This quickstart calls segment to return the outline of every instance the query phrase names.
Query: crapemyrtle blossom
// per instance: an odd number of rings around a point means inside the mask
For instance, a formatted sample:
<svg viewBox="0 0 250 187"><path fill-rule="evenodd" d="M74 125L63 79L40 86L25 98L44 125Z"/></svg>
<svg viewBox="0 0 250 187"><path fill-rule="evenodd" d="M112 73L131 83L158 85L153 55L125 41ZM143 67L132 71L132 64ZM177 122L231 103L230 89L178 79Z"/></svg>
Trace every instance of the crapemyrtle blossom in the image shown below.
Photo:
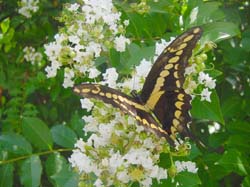
<svg viewBox="0 0 250 187"><path fill-rule="evenodd" d="M32 17L32 13L33 14L39 10L39 5L38 7L39 0L20 0L22 1L18 1L18 7L19 5L18 13L26 17L26 18L30 18Z"/></svg>
<svg viewBox="0 0 250 187"><path fill-rule="evenodd" d="M51 63L45 69L48 78L55 77L61 68L64 72L64 81L63 85L65 88L72 87L73 83L75 77L84 76L88 76L88 78L94 79L100 75L100 73L96 68L95 61L100 55L104 56L108 54L109 49L113 48L120 52L125 51L126 45L130 43L130 40L125 35L125 29L129 24L129 20L121 20L121 13L116 9L111 0L82 0L72 4L67 4L64 9L61 18L58 20L65 24L65 27L61 28L60 32L55 36L54 41L45 45L45 53Z"/></svg>
<svg viewBox="0 0 250 187"><path fill-rule="evenodd" d="M36 52L35 50L36 49L30 46L26 46L23 50L24 54L24 57L25 61L29 62L33 65L38 64L39 66L41 62L43 57L41 53L40 52Z"/></svg>
<svg viewBox="0 0 250 187"><path fill-rule="evenodd" d="M204 50L199 54L191 57L191 60L189 61L190 65L185 69L185 79L184 88L186 92L192 96L192 98L196 97L200 97L200 101L206 101L211 102L211 98L212 90L215 89L216 85L215 79L211 78L209 74L204 71L209 72L206 68L206 66L204 62L207 58L207 57Z"/></svg>

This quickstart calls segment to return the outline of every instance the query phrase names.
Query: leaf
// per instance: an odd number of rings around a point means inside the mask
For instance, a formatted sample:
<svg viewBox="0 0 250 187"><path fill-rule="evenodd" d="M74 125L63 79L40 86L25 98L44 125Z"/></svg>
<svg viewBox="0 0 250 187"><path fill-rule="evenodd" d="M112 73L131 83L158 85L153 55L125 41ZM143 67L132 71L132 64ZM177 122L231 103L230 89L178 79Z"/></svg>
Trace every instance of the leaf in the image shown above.
<svg viewBox="0 0 250 187"><path fill-rule="evenodd" d="M64 157L59 154L60 153L57 153L50 155L46 161L45 165L47 176L51 176L55 174L60 172L63 168L67 167L67 162Z"/></svg>
<svg viewBox="0 0 250 187"><path fill-rule="evenodd" d="M25 117L23 120L22 124L23 132L26 138L36 147L42 150L47 150L52 148L52 145L53 143L51 134L48 128L44 122L38 118L32 117Z"/></svg>
<svg viewBox="0 0 250 187"><path fill-rule="evenodd" d="M8 31L10 24L10 20L11 19L7 18L3 20L0 25L2 30L2 33L6 33Z"/></svg>
<svg viewBox="0 0 250 187"><path fill-rule="evenodd" d="M223 156L222 157L218 162L219 166L220 165L229 171L235 172L239 174L240 175L247 175L246 164L246 162L241 155L241 153L237 150L231 149L229 150L224 152Z"/></svg>
<svg viewBox="0 0 250 187"><path fill-rule="evenodd" d="M247 32L243 33L243 36L241 37L243 37L241 41L241 43L242 47L245 51L250 52L250 31L245 31Z"/></svg>
<svg viewBox="0 0 250 187"><path fill-rule="evenodd" d="M62 168L64 169L60 171L60 172L56 174L51 177L55 182L57 185L58 186L63 187L67 187L78 186L78 178L79 178L78 174L72 171L71 167L67 167L69 168Z"/></svg>
<svg viewBox="0 0 250 187"><path fill-rule="evenodd" d="M192 102L192 106L191 113L194 118L205 119L219 122L223 124L224 124L224 120L222 114L219 102L219 99L216 92L212 92L211 97L211 102L204 101L200 101L200 99L196 97Z"/></svg>
<svg viewBox="0 0 250 187"><path fill-rule="evenodd" d="M200 178L199 178L197 173L183 172L179 173L175 178L175 179L179 184L179 186L190 187L197 186L201 184Z"/></svg>
<svg viewBox="0 0 250 187"><path fill-rule="evenodd" d="M75 132L68 127L63 125L57 125L53 127L52 126L51 132L54 142L63 147L69 148L73 148L75 143L77 140L77 135L74 133Z"/></svg>
<svg viewBox="0 0 250 187"><path fill-rule="evenodd" d="M219 41L227 39L240 34L240 32L238 27L239 26L235 24L230 22L211 22L213 23L206 24L203 28L204 31L203 36L201 39L201 43L204 43L208 41L219 42Z"/></svg>
<svg viewBox="0 0 250 187"><path fill-rule="evenodd" d="M10 152L14 154L20 155L24 155L31 154L32 152L32 148L29 142L22 136L17 134L11 133L6 133L8 134L4 134L0 135L0 144L3 148L6 151Z"/></svg>
<svg viewBox="0 0 250 187"><path fill-rule="evenodd" d="M193 8L189 14L185 21L186 24L184 25L200 25L209 23L212 19L215 23L215 21L223 20L225 16L223 12L219 9L221 5L221 3L219 2L213 2L201 3L197 4L192 1L189 2L189 4L193 4ZM196 12L197 10L197 15L193 12ZM190 8L190 5L189 6Z"/></svg>
<svg viewBox="0 0 250 187"><path fill-rule="evenodd" d="M27 159L21 164L20 177L22 185L23 185L26 187L36 187L40 186L40 183L42 171L42 167L40 158L37 156L31 156L31 157Z"/></svg>
<svg viewBox="0 0 250 187"><path fill-rule="evenodd" d="M0 168L0 187L12 187L13 185L13 171L14 169L13 164L4 164L6 165L1 165Z"/></svg>
<svg viewBox="0 0 250 187"><path fill-rule="evenodd" d="M250 185L250 176L246 176L243 181L242 183L242 187L249 187Z"/></svg>

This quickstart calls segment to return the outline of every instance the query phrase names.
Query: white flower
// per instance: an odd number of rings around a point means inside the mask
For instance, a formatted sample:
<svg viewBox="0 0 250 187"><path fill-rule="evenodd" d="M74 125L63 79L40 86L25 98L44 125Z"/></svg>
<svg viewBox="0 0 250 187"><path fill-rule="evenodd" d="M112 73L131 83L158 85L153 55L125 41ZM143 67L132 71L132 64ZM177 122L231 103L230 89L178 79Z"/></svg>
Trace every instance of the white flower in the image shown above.
<svg viewBox="0 0 250 187"><path fill-rule="evenodd" d="M219 123L215 122L214 121L213 125L210 125L208 126L209 134L212 134L218 132L220 129L221 128Z"/></svg>
<svg viewBox="0 0 250 187"><path fill-rule="evenodd" d="M150 70L152 66L152 65L151 61L147 61L146 59L142 59L140 63L140 65L136 66L136 75L139 76L146 77Z"/></svg>
<svg viewBox="0 0 250 187"><path fill-rule="evenodd" d="M118 73L117 73L115 68L110 68L106 69L106 71L103 75L103 80L104 78L103 84L108 84L108 86L114 88L116 86L116 82L118 78Z"/></svg>
<svg viewBox="0 0 250 187"><path fill-rule="evenodd" d="M85 133L92 132L97 132L98 130L98 126L97 128L98 124L98 121L92 116L83 116L82 118L85 122L86 123L83 129Z"/></svg>
<svg viewBox="0 0 250 187"><path fill-rule="evenodd" d="M78 168L80 172L90 173L93 172L98 176L100 172L94 162L86 155L78 150L73 150L73 153L69 159L69 161L73 167L77 167Z"/></svg>
<svg viewBox="0 0 250 187"><path fill-rule="evenodd" d="M65 68L64 79L63 86L64 88L73 87L74 83L72 80L74 78L74 74L75 75L73 70L68 68L66 70Z"/></svg>
<svg viewBox="0 0 250 187"><path fill-rule="evenodd" d="M198 7L194 7L196 8L193 8L190 14L190 24L194 23L197 19L197 16L199 11Z"/></svg>
<svg viewBox="0 0 250 187"><path fill-rule="evenodd" d="M97 179L94 184L96 187L104 187L104 186L101 180L99 179Z"/></svg>
<svg viewBox="0 0 250 187"><path fill-rule="evenodd" d="M94 54L95 57L99 57L100 55L101 49L101 45L97 43L93 42L90 42L88 46L86 48L86 52L90 54Z"/></svg>
<svg viewBox="0 0 250 187"><path fill-rule="evenodd" d="M155 61L157 57L158 59L158 57L163 51L175 38L174 37L170 37L170 41L169 42L165 41L167 40L161 39L161 41L156 43L155 54L154 61Z"/></svg>
<svg viewBox="0 0 250 187"><path fill-rule="evenodd" d="M200 72L198 78L198 80L200 84L204 84L204 82L210 78L209 75L203 72Z"/></svg>
<svg viewBox="0 0 250 187"><path fill-rule="evenodd" d="M91 68L87 71L89 71L89 76L88 77L92 79L95 78L101 74L101 72L94 67L92 68Z"/></svg>
<svg viewBox="0 0 250 187"><path fill-rule="evenodd" d="M82 99L80 99L81 104L81 108L86 109L88 112L92 110L90 109L92 109L94 105L93 102L90 101L90 99L86 98Z"/></svg>
<svg viewBox="0 0 250 187"><path fill-rule="evenodd" d="M39 0L22 0L18 2L19 6L18 13L19 13L27 18L28 18L32 17L32 13L33 13L37 12L39 8L38 6Z"/></svg>
<svg viewBox="0 0 250 187"><path fill-rule="evenodd" d="M206 86L211 89L214 89L216 85L215 80L213 80L210 76L205 82L205 86Z"/></svg>
<svg viewBox="0 0 250 187"><path fill-rule="evenodd" d="M85 146L86 144L82 139L81 137L78 141L77 139L77 141L74 146L76 146L74 147L80 149L80 151L84 153L85 151Z"/></svg>
<svg viewBox="0 0 250 187"><path fill-rule="evenodd" d="M124 20L124 22L123 22L125 26L128 26L129 24L129 20Z"/></svg>
<svg viewBox="0 0 250 187"><path fill-rule="evenodd" d="M117 173L117 179L126 184L127 183L130 181L130 177L126 171L121 171Z"/></svg>
<svg viewBox="0 0 250 187"><path fill-rule="evenodd" d="M73 11L72 12L77 10L80 6L79 4L75 3L73 4L71 4L68 8L69 11Z"/></svg>
<svg viewBox="0 0 250 187"><path fill-rule="evenodd" d="M130 44L130 40L122 35L118 36L120 37L115 37L114 43L115 45L115 49L120 52L126 51L125 50L126 44Z"/></svg>
<svg viewBox="0 0 250 187"><path fill-rule="evenodd" d="M150 177L146 178L142 181L141 180L141 184L145 187L151 187L152 183L152 178L148 178Z"/></svg>
<svg viewBox="0 0 250 187"><path fill-rule="evenodd" d="M202 90L201 95L201 101L205 100L209 102L211 102L210 96L212 92L207 89L209 88L206 88Z"/></svg>
<svg viewBox="0 0 250 187"><path fill-rule="evenodd" d="M189 75L196 72L196 67L197 65L196 64L192 64L191 66L185 68L185 75Z"/></svg>
<svg viewBox="0 0 250 187"><path fill-rule="evenodd" d="M186 89L185 90L186 93L188 94L192 94L193 92L197 87L198 86L196 82L192 80L190 81L189 81Z"/></svg>
<svg viewBox="0 0 250 187"><path fill-rule="evenodd" d="M27 46L23 49L24 55L24 59L29 62L31 62L32 66L33 65L37 63L39 64L39 63L42 59L42 54L38 52L35 52L35 49L33 47L29 47Z"/></svg>
<svg viewBox="0 0 250 187"><path fill-rule="evenodd" d="M110 171L113 175L114 174L117 168L121 166L124 162L124 160L122 156L119 152L115 153L112 153L114 151L111 151L111 156L112 155L109 160L109 163Z"/></svg>
<svg viewBox="0 0 250 187"><path fill-rule="evenodd" d="M181 172L185 170L187 170L189 172L193 173L197 173L198 169L197 167L196 169L196 164L194 162L188 161L187 162L183 161L175 161L175 165L177 169L177 172Z"/></svg>

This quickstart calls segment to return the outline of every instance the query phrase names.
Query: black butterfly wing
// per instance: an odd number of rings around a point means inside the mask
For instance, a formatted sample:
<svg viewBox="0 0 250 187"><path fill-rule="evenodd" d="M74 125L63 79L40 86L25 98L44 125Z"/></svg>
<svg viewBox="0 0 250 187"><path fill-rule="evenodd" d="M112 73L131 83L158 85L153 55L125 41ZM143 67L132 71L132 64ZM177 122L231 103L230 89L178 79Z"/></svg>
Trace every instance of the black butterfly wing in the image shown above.
<svg viewBox="0 0 250 187"><path fill-rule="evenodd" d="M168 141L169 143L173 145L173 140L169 138L168 132L162 129L155 120L152 116L147 110L144 105L142 105L136 101L136 99L125 94L119 91L106 86L101 85L97 84L91 84L86 83L74 86L73 91L79 95L80 95L86 98L92 98L96 99L101 100L105 103L110 104L115 107L120 109L123 113L128 114L135 118L138 122L139 124L143 125L144 128L149 131L152 131L161 137L165 137Z"/></svg>
<svg viewBox="0 0 250 187"><path fill-rule="evenodd" d="M175 128L180 132L186 128L184 124L188 122L190 119L188 112L191 107L190 102L190 96L185 93L182 87L184 82L184 72L193 49L200 38L203 30L199 27L194 27L189 30L181 35L176 39L167 47L165 49L155 62L152 68L147 77L140 96L141 101L154 112L155 116L156 116L163 126L163 128L169 132L173 133ZM179 127L175 127L176 121L175 120L177 117L179 122ZM177 97L184 95L182 101ZM179 110L181 113L179 116ZM181 104L181 107L178 106Z"/></svg>

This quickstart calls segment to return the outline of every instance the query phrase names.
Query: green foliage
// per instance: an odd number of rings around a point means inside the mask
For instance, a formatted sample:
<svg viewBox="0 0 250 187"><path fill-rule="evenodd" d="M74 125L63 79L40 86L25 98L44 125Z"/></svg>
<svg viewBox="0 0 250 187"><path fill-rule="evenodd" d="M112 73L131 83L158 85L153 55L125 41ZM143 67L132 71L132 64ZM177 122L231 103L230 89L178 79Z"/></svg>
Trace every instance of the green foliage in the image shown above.
<svg viewBox="0 0 250 187"><path fill-rule="evenodd" d="M176 176L174 180L170 178L162 182L161 186L175 186L196 187L217 187L250 186L250 165L249 158L250 142L249 138L250 134L250 86L249 82L250 76L250 23L249 16L250 8L246 1L225 1L219 0L212 2L195 1L182 2L170 0L167 1L159 1L159 4L148 2L151 8L149 12L141 14L134 12L125 2L116 1L116 5L123 13L124 18L130 20L126 35L132 39L132 43L128 46L126 52L120 53L110 49L108 58L104 57L97 60L101 68L109 59L109 65L116 68L121 75L128 75L132 68L138 63L141 58L148 58L153 54L155 41L161 38L168 39L181 33L181 27L185 29L195 25L201 25L204 30L201 45L208 41L216 42L217 48L209 52L207 62L213 62L215 66L212 74L217 81L216 92L212 93L211 103L205 102L195 99L192 104L193 123L191 125L192 132L207 145L207 150L200 150L196 147L191 151L190 160L195 161L198 167L198 174L183 172ZM0 1L0 155L0 187L23 186L27 187L44 186L55 186L66 187L77 186L79 182L79 176L72 169L67 160L77 139L86 138L81 130L84 125L81 119L82 115L78 98L69 90L62 87L63 71L55 78L47 79L43 68L49 63L44 54L40 63L33 65L25 60L23 48L27 46L32 46L40 52L44 52L44 45L53 39L60 24L54 18L59 17L63 1L44 1L40 2L39 11L30 18L26 18L16 12L17 6L16 1ZM215 134L209 134L209 128L214 122L220 123L221 127ZM190 15L195 7L200 7L195 20L192 23ZM183 27L179 23L179 16L183 16ZM156 186L159 184L154 182L152 186ZM142 45L141 40L145 40Z"/></svg>

